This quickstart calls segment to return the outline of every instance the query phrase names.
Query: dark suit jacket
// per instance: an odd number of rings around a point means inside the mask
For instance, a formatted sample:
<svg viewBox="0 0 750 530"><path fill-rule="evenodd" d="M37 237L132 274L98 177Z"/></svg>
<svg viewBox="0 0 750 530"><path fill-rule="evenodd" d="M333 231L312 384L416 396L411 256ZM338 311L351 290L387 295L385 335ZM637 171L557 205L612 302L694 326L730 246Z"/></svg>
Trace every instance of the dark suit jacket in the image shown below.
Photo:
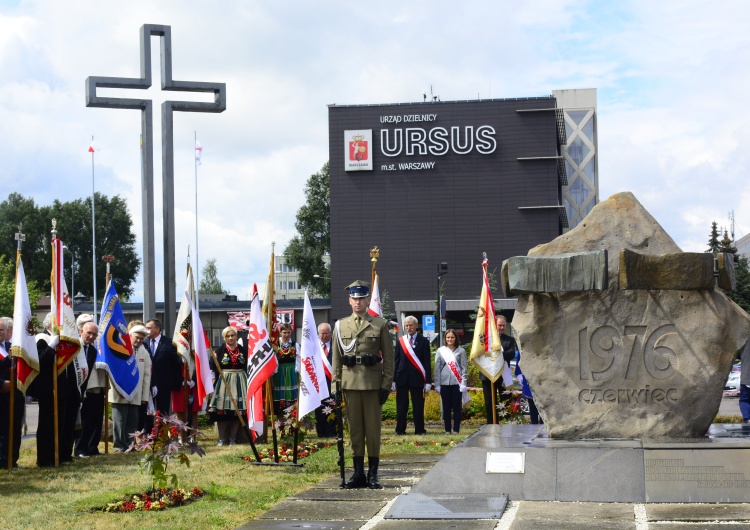
<svg viewBox="0 0 750 530"><path fill-rule="evenodd" d="M147 337L144 343L152 358L152 365L151 386L156 386L159 393L167 393L172 391L181 389L183 380L182 373L182 359L172 341L162 333L159 342L155 352L150 351L150 339Z"/></svg>
<svg viewBox="0 0 750 530"><path fill-rule="evenodd" d="M422 387L427 383L432 384L430 343L428 339L420 334L415 334L415 341L414 352L425 370L426 382L419 370L413 365L402 348L400 341L397 341L395 353L395 361L394 380L398 386L407 386L415 388Z"/></svg>

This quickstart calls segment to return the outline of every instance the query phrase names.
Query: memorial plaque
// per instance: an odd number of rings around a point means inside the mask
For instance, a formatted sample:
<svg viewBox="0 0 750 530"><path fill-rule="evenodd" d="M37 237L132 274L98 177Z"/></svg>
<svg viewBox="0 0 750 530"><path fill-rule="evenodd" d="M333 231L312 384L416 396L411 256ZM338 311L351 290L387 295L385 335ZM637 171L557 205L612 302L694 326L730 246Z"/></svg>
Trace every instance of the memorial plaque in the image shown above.
<svg viewBox="0 0 750 530"><path fill-rule="evenodd" d="M644 455L646 502L750 502L750 449L677 449L644 449Z"/></svg>
<svg viewBox="0 0 750 530"><path fill-rule="evenodd" d="M520 452L516 453L508 452L496 453L487 453L486 460L486 466L485 473L524 473L525 453Z"/></svg>
<svg viewBox="0 0 750 530"><path fill-rule="evenodd" d="M504 494L493 495L481 494L425 494L409 492L400 495L386 515L384 519L499 519L502 515L508 500L508 496Z"/></svg>

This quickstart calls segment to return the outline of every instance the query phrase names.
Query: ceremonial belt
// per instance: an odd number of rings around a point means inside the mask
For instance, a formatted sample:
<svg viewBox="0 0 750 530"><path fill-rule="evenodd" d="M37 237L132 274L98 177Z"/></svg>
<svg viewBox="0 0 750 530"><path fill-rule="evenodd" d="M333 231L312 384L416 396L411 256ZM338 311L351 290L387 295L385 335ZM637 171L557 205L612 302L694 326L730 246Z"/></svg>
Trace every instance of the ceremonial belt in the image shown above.
<svg viewBox="0 0 750 530"><path fill-rule="evenodd" d="M425 370L416 354L413 349L406 335L402 335L399 340L404 351L407 357L412 364L421 374L426 384L426 374Z"/></svg>
<svg viewBox="0 0 750 530"><path fill-rule="evenodd" d="M376 355L368 354L363 355L341 355L342 363L346 366L351 367L360 364L366 366L371 366L376 364L380 361L380 357Z"/></svg>
<svg viewBox="0 0 750 530"><path fill-rule="evenodd" d="M456 362L455 356L453 352L449 347L443 346L438 349L438 351L451 372L454 376L459 384L459 385L463 384L462 378Z"/></svg>

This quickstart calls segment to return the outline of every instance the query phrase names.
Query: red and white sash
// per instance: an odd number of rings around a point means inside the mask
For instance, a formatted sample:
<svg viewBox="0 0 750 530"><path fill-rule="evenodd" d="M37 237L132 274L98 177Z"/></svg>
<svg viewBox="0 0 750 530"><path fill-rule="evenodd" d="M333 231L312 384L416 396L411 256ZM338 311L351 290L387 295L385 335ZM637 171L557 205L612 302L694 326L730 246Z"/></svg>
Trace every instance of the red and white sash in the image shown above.
<svg viewBox="0 0 750 530"><path fill-rule="evenodd" d="M332 368L330 363L324 350L324 346L322 343L320 348L321 354L321 359L324 371L326 376L329 381L332 381Z"/></svg>
<svg viewBox="0 0 750 530"><path fill-rule="evenodd" d="M414 351L408 338L408 334L404 334L399 339L402 349L405 353L407 357L414 367L418 369L422 375L426 384L426 373L424 368Z"/></svg>
<svg viewBox="0 0 750 530"><path fill-rule="evenodd" d="M456 379L459 385L463 385L463 380L457 365L456 359L454 354L452 350L446 346L442 346L437 350L440 354L444 361L447 366Z"/></svg>

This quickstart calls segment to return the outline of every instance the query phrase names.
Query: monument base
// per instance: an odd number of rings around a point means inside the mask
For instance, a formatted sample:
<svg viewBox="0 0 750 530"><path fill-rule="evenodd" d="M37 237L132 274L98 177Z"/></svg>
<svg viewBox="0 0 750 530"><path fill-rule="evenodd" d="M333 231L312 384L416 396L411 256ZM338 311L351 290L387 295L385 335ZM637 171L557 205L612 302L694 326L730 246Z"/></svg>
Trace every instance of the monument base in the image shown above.
<svg viewBox="0 0 750 530"><path fill-rule="evenodd" d="M410 490L428 497L432 496L464 494L476 497L479 493L493 498L505 494L511 500L606 502L637 502L750 503L750 426L731 424L713 424L705 438L648 438L628 440L601 439L595 440L563 440L548 438L543 425L485 425L449 452Z"/></svg>

